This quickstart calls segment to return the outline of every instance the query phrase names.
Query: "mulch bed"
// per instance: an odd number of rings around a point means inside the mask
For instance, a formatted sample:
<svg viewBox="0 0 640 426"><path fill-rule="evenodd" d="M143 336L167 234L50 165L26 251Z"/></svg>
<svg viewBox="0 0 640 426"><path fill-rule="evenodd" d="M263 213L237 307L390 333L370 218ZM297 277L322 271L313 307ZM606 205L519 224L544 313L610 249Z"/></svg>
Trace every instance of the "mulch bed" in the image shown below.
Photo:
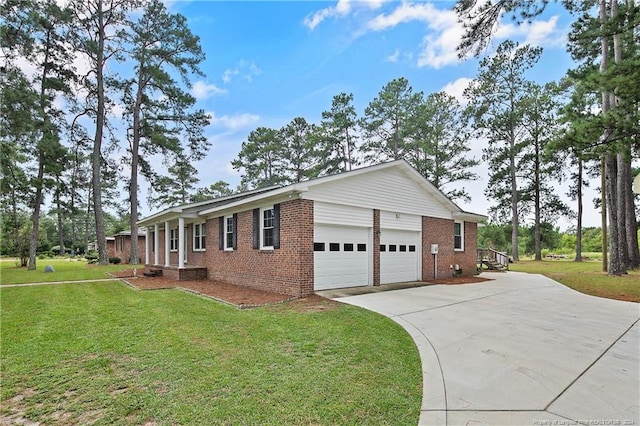
<svg viewBox="0 0 640 426"><path fill-rule="evenodd" d="M468 284L480 283L481 282L491 281L494 279L485 278L477 276L460 276L458 277L453 277L442 279L428 280L429 283L436 284L447 284L451 285Z"/></svg>
<svg viewBox="0 0 640 426"><path fill-rule="evenodd" d="M260 290L216 281L206 280L178 281L165 277L149 277L143 276L139 273L135 278L130 270L109 274L115 277L120 278L128 284L135 288L143 290L169 289L178 288L184 289L191 292L213 298L219 301L233 305L240 308L246 308L262 306L268 304L280 303L295 299L293 296Z"/></svg>

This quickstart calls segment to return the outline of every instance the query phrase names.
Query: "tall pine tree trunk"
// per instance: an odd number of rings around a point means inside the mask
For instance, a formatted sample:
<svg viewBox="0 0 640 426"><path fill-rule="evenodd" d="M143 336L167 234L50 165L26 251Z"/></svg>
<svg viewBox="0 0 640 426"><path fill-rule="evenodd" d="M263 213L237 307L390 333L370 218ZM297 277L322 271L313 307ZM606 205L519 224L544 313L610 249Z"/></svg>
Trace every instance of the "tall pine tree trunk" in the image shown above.
<svg viewBox="0 0 640 426"><path fill-rule="evenodd" d="M96 91L97 101L96 124L93 149L92 162L92 177L93 203L96 233L96 240L98 251L98 262L102 265L108 264L108 256L106 244L106 236L104 226L104 218L102 206L102 189L101 184L102 162L102 154L101 150L102 144L105 115L104 65L105 31L103 4L102 0L98 0L97 4L98 24L98 44L96 52L95 70L96 72Z"/></svg>
<svg viewBox="0 0 640 426"><path fill-rule="evenodd" d="M44 153L42 150L42 141L38 149L38 173L35 184L36 184L36 190L33 203L31 235L29 245L29 257L28 270L35 270L36 266L37 250L39 238L39 220L43 196L42 194L43 190L44 170ZM42 140L45 138L43 131Z"/></svg>
<svg viewBox="0 0 640 426"><path fill-rule="evenodd" d="M534 193L534 241L535 261L542 261L541 250L541 210L540 189L541 185L540 166L540 155L539 143L536 136L535 145L535 157L534 164L535 162L534 180L535 184Z"/></svg>
<svg viewBox="0 0 640 426"><path fill-rule="evenodd" d="M131 152L132 156L131 163L131 170L129 194L130 204L130 227L131 231L130 244L130 255L129 264L139 264L138 229L137 221L138 219L138 179L139 157L139 148L141 133L141 106L143 99L143 93L144 89L141 75L139 75L138 80L135 104L133 110L133 133L131 147ZM144 64L140 64L141 69Z"/></svg>
<svg viewBox="0 0 640 426"><path fill-rule="evenodd" d="M621 273L626 273L629 268L629 262L627 240L626 225L628 221L626 217L626 196L627 188L631 186L629 178L626 173L627 169L624 154L619 151L616 156L617 185L616 190L617 198L616 202L617 206L618 222L618 247L619 253L618 255L621 266Z"/></svg>
<svg viewBox="0 0 640 426"><path fill-rule="evenodd" d="M60 196L60 189L56 189L55 196L56 207L57 213L57 221L58 231L59 241L58 239L59 247L59 255L63 257L65 253L64 240L64 227L62 214L62 210Z"/></svg>
<svg viewBox="0 0 640 426"><path fill-rule="evenodd" d="M511 239L512 247L512 255L514 261L519 261L518 236L519 221L518 214L518 197L516 177L515 153L515 135L512 128L511 132L510 151L510 168L511 190L511 202L512 224L512 235Z"/></svg>
<svg viewBox="0 0 640 426"><path fill-rule="evenodd" d="M600 190L601 194L601 238L602 242L601 246L602 262L602 272L608 272L608 240L607 231L608 227L607 220L607 202L608 202L606 194L606 155L602 155L601 160L600 174L601 174Z"/></svg>
<svg viewBox="0 0 640 426"><path fill-rule="evenodd" d="M582 231L583 209L582 191L583 179L583 166L582 159L576 154L577 160L578 171L577 182L577 217L576 240L576 255L574 261L578 262L582 262Z"/></svg>

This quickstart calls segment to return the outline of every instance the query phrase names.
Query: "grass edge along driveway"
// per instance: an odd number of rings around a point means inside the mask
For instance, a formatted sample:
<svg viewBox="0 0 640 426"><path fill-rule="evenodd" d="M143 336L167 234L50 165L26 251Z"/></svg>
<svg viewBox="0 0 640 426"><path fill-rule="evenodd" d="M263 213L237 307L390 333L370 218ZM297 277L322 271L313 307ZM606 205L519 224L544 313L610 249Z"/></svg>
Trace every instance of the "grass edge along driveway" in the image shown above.
<svg viewBox="0 0 640 426"><path fill-rule="evenodd" d="M422 396L421 365L416 347L409 335L392 320L362 309L329 301L301 301L249 310L240 310L177 290L135 291L120 282L1 289L1 322L2 418L60 424L417 424Z"/></svg>
<svg viewBox="0 0 640 426"><path fill-rule="evenodd" d="M622 276L611 276L602 271L601 261L591 261L575 262L571 260L548 260L536 261L522 260L508 266L511 271L541 274L561 283L566 286L582 293L600 297L633 302L640 302L640 270L633 270Z"/></svg>

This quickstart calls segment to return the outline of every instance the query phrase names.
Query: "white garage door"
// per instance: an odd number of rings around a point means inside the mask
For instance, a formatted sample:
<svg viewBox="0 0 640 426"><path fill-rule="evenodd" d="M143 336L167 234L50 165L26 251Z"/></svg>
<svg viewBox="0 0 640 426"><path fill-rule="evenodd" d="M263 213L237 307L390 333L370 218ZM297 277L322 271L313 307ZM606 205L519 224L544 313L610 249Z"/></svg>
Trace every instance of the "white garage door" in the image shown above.
<svg viewBox="0 0 640 426"><path fill-rule="evenodd" d="M382 229L380 237L380 278L381 284L410 281L420 280L419 259L420 252L419 239L420 232L386 229Z"/></svg>
<svg viewBox="0 0 640 426"><path fill-rule="evenodd" d="M321 290L368 285L369 277L369 257L370 249L368 241L369 228L358 227L322 225L316 224L314 228L314 290Z"/></svg>

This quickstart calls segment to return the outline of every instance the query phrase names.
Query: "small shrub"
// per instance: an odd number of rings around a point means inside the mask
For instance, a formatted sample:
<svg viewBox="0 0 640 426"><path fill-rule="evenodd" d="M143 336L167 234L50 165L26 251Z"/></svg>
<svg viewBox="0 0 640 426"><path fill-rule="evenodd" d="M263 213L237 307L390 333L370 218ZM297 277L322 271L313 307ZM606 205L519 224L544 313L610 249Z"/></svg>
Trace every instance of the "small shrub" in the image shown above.
<svg viewBox="0 0 640 426"><path fill-rule="evenodd" d="M96 260L98 259L98 255L95 253L87 253L85 256L85 258L89 261Z"/></svg>
<svg viewBox="0 0 640 426"><path fill-rule="evenodd" d="M109 263L115 264L119 264L121 263L121 259L118 257L110 257L109 259Z"/></svg>

